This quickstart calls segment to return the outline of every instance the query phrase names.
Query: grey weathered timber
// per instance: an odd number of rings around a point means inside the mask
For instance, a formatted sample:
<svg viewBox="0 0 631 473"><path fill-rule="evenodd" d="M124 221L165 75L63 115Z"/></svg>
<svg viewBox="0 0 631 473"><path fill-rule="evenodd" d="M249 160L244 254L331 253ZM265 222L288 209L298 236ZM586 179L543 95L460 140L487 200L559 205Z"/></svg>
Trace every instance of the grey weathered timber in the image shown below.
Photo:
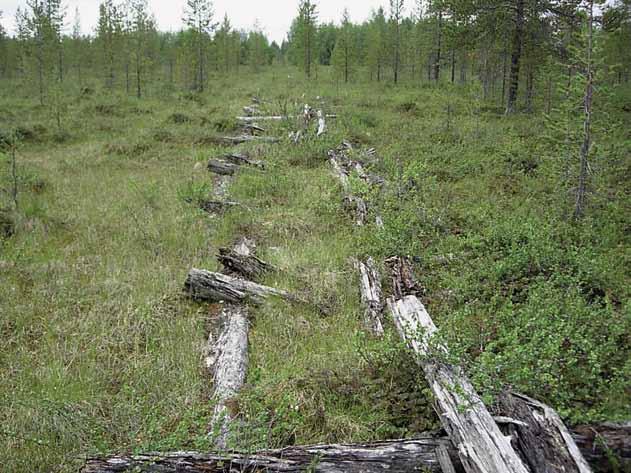
<svg viewBox="0 0 631 473"><path fill-rule="evenodd" d="M361 300L364 307L364 324L369 331L375 335L382 336L384 332L383 325L383 305L381 279L373 259L369 256L365 261L355 260L354 265L360 276L360 288Z"/></svg>
<svg viewBox="0 0 631 473"><path fill-rule="evenodd" d="M280 139L275 137L257 136L243 134L236 136L226 136L220 137L216 140L219 144L230 145L236 145L248 142L279 143Z"/></svg>
<svg viewBox="0 0 631 473"><path fill-rule="evenodd" d="M295 301L298 299L287 292L223 274L194 268L190 270L185 283L184 290L191 297L196 300L202 300L211 302L248 303L260 304L263 300L273 296L288 300Z"/></svg>
<svg viewBox="0 0 631 473"><path fill-rule="evenodd" d="M387 258L385 262L390 271L392 283L392 288L393 294L396 299L401 299L406 296L410 295L421 296L424 292L422 288L416 280L410 260L406 257L398 256L392 256L394 257Z"/></svg>
<svg viewBox="0 0 631 473"><path fill-rule="evenodd" d="M230 401L235 398L244 383L246 375L248 362L248 329L247 308L243 305L226 304L222 309L218 319L222 327L219 337L215 340L211 334L208 341L209 350L207 351L205 359L206 365L213 377L213 393L212 400L214 404L213 413L209 427L210 433L215 439L215 446L219 449L225 449L229 435L233 414L229 408Z"/></svg>
<svg viewBox="0 0 631 473"><path fill-rule="evenodd" d="M408 473L428 471L437 473L441 471L435 452L437 446L446 445L447 441L443 439L421 438L414 440L400 440L351 445L320 445L300 447L290 447L278 450L269 450L248 454L233 453L217 454L204 454L188 452L179 452L168 454L154 454L88 459L81 473L114 473L131 472L158 473L226 473L237 472L260 473L265 472L278 473L381 473L385 471L392 473Z"/></svg>
<svg viewBox="0 0 631 473"><path fill-rule="evenodd" d="M209 171L219 175L231 176L239 169L239 165L230 162L214 159L208 161L207 167Z"/></svg>
<svg viewBox="0 0 631 473"><path fill-rule="evenodd" d="M424 371L426 378L435 398L442 424L456 448L466 473L528 473L528 470L512 446L508 438L504 436L464 373L457 366L453 366L441 360L447 355L443 346L434 343L437 329L422 303L414 296L408 296L398 300L391 298L387 301L389 309L400 336L418 356L418 361Z"/></svg>
<svg viewBox="0 0 631 473"><path fill-rule="evenodd" d="M299 118L303 118L303 115L296 116L294 115L283 116L281 115L274 116L237 116L236 119L243 122L273 121L277 121L288 120ZM330 119L336 119L338 115L332 114L326 114L323 118Z"/></svg>
<svg viewBox="0 0 631 473"><path fill-rule="evenodd" d="M257 472L325 472L329 473L348 472L419 472L424 467L433 472L449 472L439 467L439 449L447 451L456 472L464 471L448 437L425 437L417 439L387 441L365 444L321 445L261 451L249 454L241 453L209 453L205 454L192 452L153 453L133 456L117 455L88 458L82 470L83 473L121 473L125 472L168 473L184 472L193 473L227 473L232 471ZM571 432L577 444L596 472L607 473L615 471L609 459L619 462L621 472L631 468L631 422L625 423L608 423L577 426ZM320 462L315 461L320 456Z"/></svg>
<svg viewBox="0 0 631 473"><path fill-rule="evenodd" d="M256 135L258 133L265 133L266 130L254 122L245 122L242 126L243 131L252 135Z"/></svg>
<svg viewBox="0 0 631 473"><path fill-rule="evenodd" d="M266 273L275 269L272 265L264 261L252 254L242 254L230 248L220 248L217 258L224 268L223 272L228 275L239 276L249 280L255 281Z"/></svg>
<svg viewBox="0 0 631 473"><path fill-rule="evenodd" d="M226 160L236 165L246 165L254 167L263 168L266 166L262 161L258 160L254 160L249 157L249 155L241 153L227 153L222 157Z"/></svg>
<svg viewBox="0 0 631 473"><path fill-rule="evenodd" d="M570 433L556 412L550 407L538 401L524 395L512 392L506 392L498 398L499 409L504 417L517 420L514 422L506 422L503 430L512 436L515 445L532 473L592 473L591 469L581 453Z"/></svg>
<svg viewBox="0 0 631 473"><path fill-rule="evenodd" d="M210 214L220 214L226 210L240 205L236 202L230 201L208 200L200 200L198 203L200 209Z"/></svg>

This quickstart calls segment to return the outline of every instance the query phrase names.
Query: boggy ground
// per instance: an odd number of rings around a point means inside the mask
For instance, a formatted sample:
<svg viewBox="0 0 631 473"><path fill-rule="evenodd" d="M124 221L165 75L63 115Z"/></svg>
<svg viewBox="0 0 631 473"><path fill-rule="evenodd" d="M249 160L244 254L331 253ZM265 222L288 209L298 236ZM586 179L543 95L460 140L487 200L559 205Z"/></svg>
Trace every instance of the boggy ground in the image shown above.
<svg viewBox="0 0 631 473"><path fill-rule="evenodd" d="M19 126L23 140L18 151L19 204L13 232L5 232L0 248L0 453L5 471L76 471L81 455L102 451L144 451L211 448L206 435L211 381L202 368L201 350L214 308L189 301L180 291L191 266L216 270L215 252L241 235L256 239L260 256L282 269L263 282L294 291L326 308L327 315L304 305L270 302L252 311L248 383L233 408L245 422L232 443L243 450L299 443L372 440L413 435L437 426L425 382L389 325L384 340L374 340L363 332L356 274L348 257L369 254L379 259L397 253L413 256L428 307L454 353L488 399L505 384L552 404L569 422L625 418L631 407L631 306L629 302L629 154L629 115L620 104L612 108L617 127L600 136L588 216L580 223L571 222L572 158L559 153L547 122L537 114L503 118L496 105L483 102L474 87L423 88L411 85L361 84L344 86L325 80L305 82L294 71L275 70L256 76L213 80L210 91L202 96L160 91L140 101L99 90L92 96L69 92L61 134L46 109L5 89L0 106L0 131ZM251 144L228 148L215 145L215 135L231 134L235 117L255 94L266 100L270 112L299 111L305 101L338 115L325 136L295 145L286 140L292 123L265 123L268 134L284 138L280 144ZM325 154L344 139L378 150L369 167L388 181L379 193L354 185L383 216L385 228L355 229L347 213ZM247 151L266 162L267 170L244 169L229 187L230 198L243 204L213 219L190 203L212 194L212 179L205 169L206 160L229 150ZM2 186L10 180L7 156L2 161ZM628 104L630 95L619 94L615 101Z"/></svg>

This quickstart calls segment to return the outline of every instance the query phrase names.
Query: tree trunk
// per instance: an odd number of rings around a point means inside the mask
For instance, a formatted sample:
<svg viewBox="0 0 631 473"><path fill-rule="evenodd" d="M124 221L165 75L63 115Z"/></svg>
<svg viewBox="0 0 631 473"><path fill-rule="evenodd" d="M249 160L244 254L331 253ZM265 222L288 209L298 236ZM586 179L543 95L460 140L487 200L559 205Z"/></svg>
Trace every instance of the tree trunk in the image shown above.
<svg viewBox="0 0 631 473"><path fill-rule="evenodd" d="M455 49L452 48L451 53L451 82L452 84L455 83L455 74L456 66L455 53Z"/></svg>
<svg viewBox="0 0 631 473"><path fill-rule="evenodd" d="M281 139L274 137L254 136L246 134L232 137L228 136L218 137L215 139L216 144L229 146L236 145L248 142L278 143Z"/></svg>
<svg viewBox="0 0 631 473"><path fill-rule="evenodd" d="M437 18L436 46L435 58L434 67L434 80L437 84L440 79L441 56L442 42L442 10L439 10Z"/></svg>
<svg viewBox="0 0 631 473"><path fill-rule="evenodd" d="M518 95L520 69L524 35L525 23L525 0L517 0L516 5L514 22L515 22L513 34L512 45L511 61L509 77L509 88L507 101L506 114L512 114L516 112L517 99Z"/></svg>
<svg viewBox="0 0 631 473"><path fill-rule="evenodd" d="M397 440L354 445L321 445L301 447L289 447L279 450L270 450L247 454L231 453L219 454L179 453L160 455L139 455L89 459L81 473L118 473L140 471L147 473L219 473L241 472L245 473L268 472L297 473L381 473L385 471L392 473L408 473L422 470L437 473L441 471L435 451L438 446L448 446L446 439L421 438L416 440Z"/></svg>
<svg viewBox="0 0 631 473"><path fill-rule="evenodd" d="M229 248L220 248L217 258L224 268L223 272L228 275L242 277L249 280L255 281L267 273L276 270L273 266L250 253L239 252Z"/></svg>
<svg viewBox="0 0 631 473"><path fill-rule="evenodd" d="M223 308L219 317L219 321L223 327L220 335L215 342L211 333L208 343L209 349L206 355L206 365L213 377L213 392L212 401L215 403L208 433L214 438L216 448L222 450L226 448L234 415L229 408L231 400L235 398L245 381L248 362L248 327L247 310L244 306L227 304Z"/></svg>
<svg viewBox="0 0 631 473"><path fill-rule="evenodd" d="M398 331L403 339L419 357L418 361L425 373L426 378L433 392L443 426L457 449L460 458L467 473L529 473L524 464L500 430L469 381L459 368L438 360L447 354L443 346L434 346L431 341L437 329L421 302L414 296L408 296L400 300L388 299L388 306Z"/></svg>
<svg viewBox="0 0 631 473"><path fill-rule="evenodd" d="M229 176L233 175L239 169L239 165L220 160L211 159L208 163L207 167L209 171L219 175Z"/></svg>
<svg viewBox="0 0 631 473"><path fill-rule="evenodd" d="M298 299L285 291L261 285L222 274L193 268L189 273L185 283L184 290L192 299L213 302L243 303L250 302L254 304L259 304L264 300L270 297L278 297L286 300L295 301Z"/></svg>

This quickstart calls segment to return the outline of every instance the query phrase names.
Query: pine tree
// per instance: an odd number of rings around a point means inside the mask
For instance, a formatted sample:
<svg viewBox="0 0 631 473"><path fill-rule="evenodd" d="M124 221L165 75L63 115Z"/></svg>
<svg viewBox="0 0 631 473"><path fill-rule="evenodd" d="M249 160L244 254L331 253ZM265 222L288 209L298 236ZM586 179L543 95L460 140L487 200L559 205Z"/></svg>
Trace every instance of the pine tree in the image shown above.
<svg viewBox="0 0 631 473"><path fill-rule="evenodd" d="M313 64L317 57L316 33L317 25L317 5L311 0L300 0L298 16L294 25L295 30L292 35L295 42L296 55L302 65L302 67L308 78L310 78Z"/></svg>
<svg viewBox="0 0 631 473"><path fill-rule="evenodd" d="M394 83L397 84L399 79L399 75L401 58L401 24L403 17L404 0L390 0L390 19L389 23L390 27L390 47L392 63Z"/></svg>
<svg viewBox="0 0 631 473"><path fill-rule="evenodd" d="M136 81L136 97L141 99L143 83L145 80L145 73L150 60L150 38L155 28L154 21L149 11L148 7L147 0L131 0L130 5L130 34L135 71Z"/></svg>
<svg viewBox="0 0 631 473"><path fill-rule="evenodd" d="M5 30L2 24L2 19L3 13L0 9L0 78L6 78L8 71L7 42L7 35Z"/></svg>
<svg viewBox="0 0 631 473"><path fill-rule="evenodd" d="M343 15L342 22L333 53L333 57L332 61L336 75L343 78L344 82L348 83L354 69L355 64L356 52L354 28L350 20L349 12L345 8Z"/></svg>
<svg viewBox="0 0 631 473"><path fill-rule="evenodd" d="M211 32L214 28L213 20L214 14L212 2L209 0L187 0L184 12L184 21L191 34L191 51L194 61L196 72L194 86L199 92L203 92L206 79L206 55Z"/></svg>
<svg viewBox="0 0 631 473"><path fill-rule="evenodd" d="M99 7L99 16L97 26L97 35L96 39L102 54L103 61L102 62L106 88L113 89L116 78L116 63L121 51L123 32L123 16L121 11L113 2L113 0L104 0Z"/></svg>
<svg viewBox="0 0 631 473"><path fill-rule="evenodd" d="M371 79L375 74L378 82L381 80L384 66L386 62L387 52L387 24L384 10L380 7L375 13L374 11L368 26L369 30L367 37L368 43L366 60L371 74Z"/></svg>

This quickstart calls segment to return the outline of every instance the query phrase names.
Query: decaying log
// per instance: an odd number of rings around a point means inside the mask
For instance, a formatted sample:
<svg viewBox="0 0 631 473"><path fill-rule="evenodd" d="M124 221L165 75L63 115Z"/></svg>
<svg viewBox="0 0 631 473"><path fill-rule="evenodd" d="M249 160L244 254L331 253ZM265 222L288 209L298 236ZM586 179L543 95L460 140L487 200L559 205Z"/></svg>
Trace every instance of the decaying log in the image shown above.
<svg viewBox="0 0 631 473"><path fill-rule="evenodd" d="M217 144L232 145L236 145L248 142L257 142L272 143L276 143L280 142L279 138L274 137L260 136L256 136L243 134L238 136L224 136L217 139Z"/></svg>
<svg viewBox="0 0 631 473"><path fill-rule="evenodd" d="M410 260L408 258L399 256L394 256L387 259L385 262L389 269L391 275L393 295L397 299L401 299L406 296L410 295L421 296L424 292L421 286L417 283Z"/></svg>
<svg viewBox="0 0 631 473"><path fill-rule="evenodd" d="M242 127L244 132L254 135L257 133L265 133L266 130L254 122L245 122Z"/></svg>
<svg viewBox="0 0 631 473"><path fill-rule="evenodd" d="M591 469L579 450L570 433L556 412L550 407L529 397L516 393L508 392L500 396L498 402L502 416L517 420L505 424L504 431L512 436L515 448L519 452L532 473L591 473Z"/></svg>
<svg viewBox="0 0 631 473"><path fill-rule="evenodd" d="M254 473L272 472L293 473L381 473L385 471L390 473L433 472L441 472L435 452L437 446L444 446L448 444L444 439L420 438L415 440L402 440L353 445L320 445L300 447L290 447L278 450L267 450L249 454L230 453L220 454L206 454L181 452L169 454L154 454L88 459L82 471L84 473L120 473L124 472L167 473L229 473L233 472Z"/></svg>
<svg viewBox="0 0 631 473"><path fill-rule="evenodd" d="M354 260L354 266L359 271L360 277L360 290L362 303L364 307L364 323L367 329L375 335L382 336L384 332L382 319L383 309L383 304L381 283L381 279L373 259L369 257L366 261Z"/></svg>
<svg viewBox="0 0 631 473"><path fill-rule="evenodd" d="M259 113L259 109L257 105L252 105L254 106L244 106L243 109L244 113L248 116L252 116L258 113Z"/></svg>
<svg viewBox="0 0 631 473"><path fill-rule="evenodd" d="M272 265L251 254L243 255L231 248L220 248L217 258L224 268L223 272L229 275L238 276L254 281L258 279L266 273L275 269Z"/></svg>
<svg viewBox="0 0 631 473"><path fill-rule="evenodd" d="M236 202L230 201L206 200L203 199L198 202L200 209L210 214L219 214L223 212L228 209L232 208L240 205Z"/></svg>
<svg viewBox="0 0 631 473"><path fill-rule="evenodd" d="M447 355L443 346L433 344L433 339L437 329L422 303L414 296L408 296L398 300L390 298L387 303L400 336L418 356L418 361L425 372L425 376L434 395L442 424L456 448L462 463L467 473L528 473L527 469L507 438L502 433L468 379L460 369L441 360Z"/></svg>
<svg viewBox="0 0 631 473"><path fill-rule="evenodd" d="M350 176L353 169L357 172L359 177L363 180L370 186L374 185L375 179L372 178L365 172L361 163L352 160L345 154L348 150L352 149L352 145L346 141L341 146L333 150L329 150L328 154L329 160L333 168L334 172L341 184L346 205L356 214L356 226L362 226L366 223L368 216L368 207L364 199L353 194L350 182ZM378 227L383 228L383 222L378 214L375 218L375 222ZM380 180L381 184L384 181Z"/></svg>
<svg viewBox="0 0 631 473"><path fill-rule="evenodd" d="M602 473L615 472L631 472L631 422L613 423L609 422L592 425L581 425L572 429L572 436L586 459L596 472Z"/></svg>
<svg viewBox="0 0 631 473"><path fill-rule="evenodd" d="M292 120L290 119L302 118L302 115L298 116L292 115L285 116L281 115L277 115L275 116L237 116L236 119L243 122L273 121ZM326 114L323 118L330 119L336 119L338 115L332 114Z"/></svg>
<svg viewBox="0 0 631 473"><path fill-rule="evenodd" d="M184 290L192 299L214 302L245 303L250 302L256 304L260 304L263 300L273 296L292 301L298 301L298 298L285 291L247 281L219 273L193 268L189 273L185 283Z"/></svg>
<svg viewBox="0 0 631 473"><path fill-rule="evenodd" d="M233 414L229 408L230 401L235 398L245 381L248 361L248 329L247 308L242 305L225 304L218 319L222 327L220 335L215 341L211 333L208 342L209 349L205 359L206 365L213 377L213 393L212 400L215 404L208 432L215 438L215 446L219 449L225 449L229 435Z"/></svg>
<svg viewBox="0 0 631 473"><path fill-rule="evenodd" d="M209 171L219 175L231 176L239 169L239 165L225 161L216 159L212 159L208 161L207 167Z"/></svg>
<svg viewBox="0 0 631 473"><path fill-rule="evenodd" d="M325 117L321 110L318 110L317 114L318 122L318 126L317 135L318 137L325 133L327 130Z"/></svg>
<svg viewBox="0 0 631 473"><path fill-rule="evenodd" d="M254 160L249 157L249 155L241 153L227 153L222 157L226 160L236 165L246 165L254 167L263 168L266 166L262 161L258 160Z"/></svg>

